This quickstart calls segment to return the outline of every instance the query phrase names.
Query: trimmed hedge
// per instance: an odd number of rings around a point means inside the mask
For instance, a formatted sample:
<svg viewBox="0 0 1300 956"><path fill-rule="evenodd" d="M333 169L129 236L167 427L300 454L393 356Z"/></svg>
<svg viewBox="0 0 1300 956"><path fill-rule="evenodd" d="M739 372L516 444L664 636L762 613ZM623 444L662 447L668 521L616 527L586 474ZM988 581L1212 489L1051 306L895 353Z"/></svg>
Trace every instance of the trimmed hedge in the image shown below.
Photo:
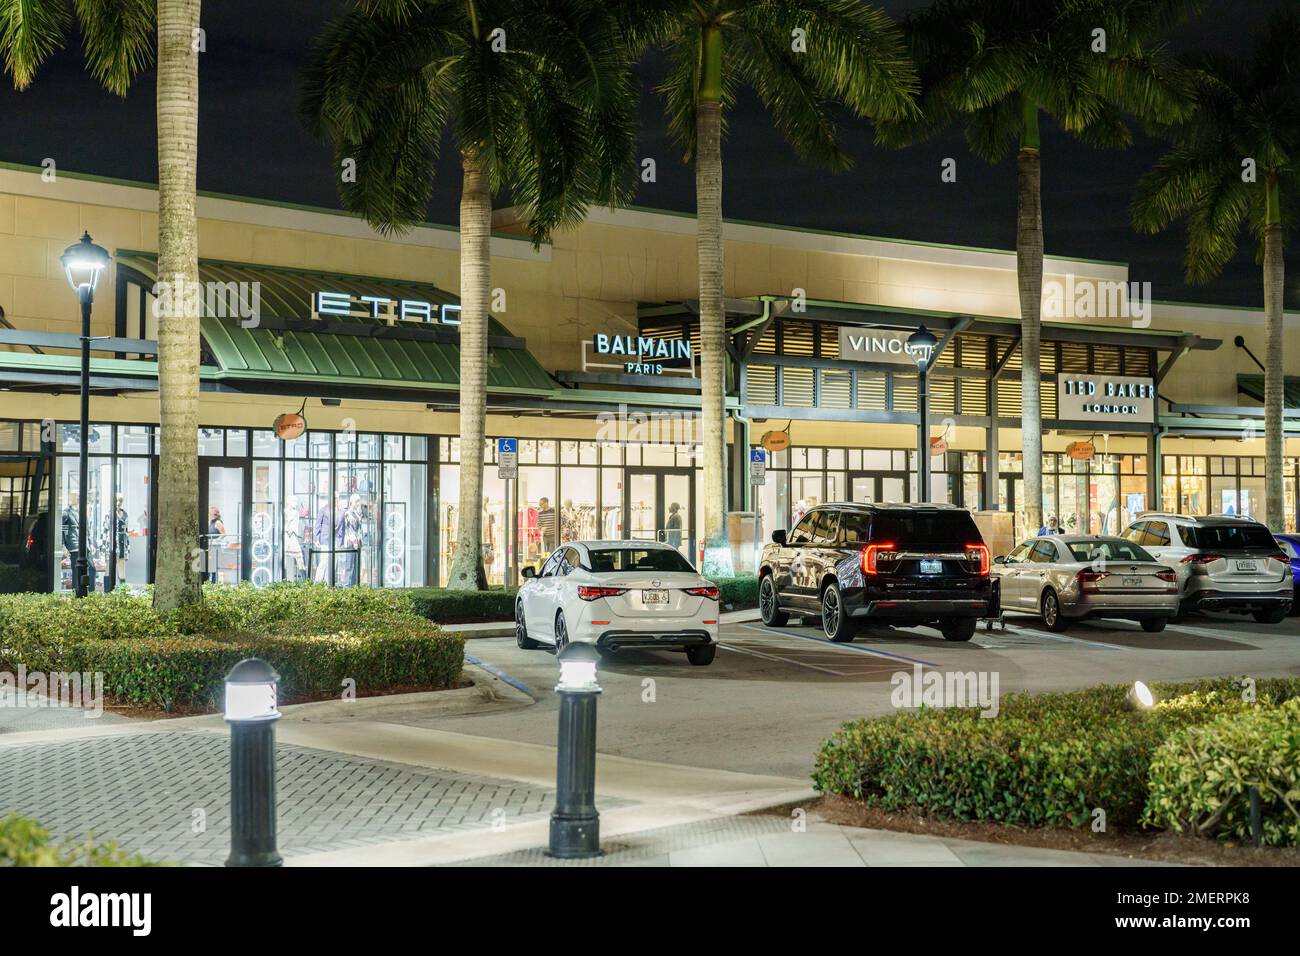
<svg viewBox="0 0 1300 956"><path fill-rule="evenodd" d="M157 865L136 854L128 854L112 842L96 843L90 838L83 842L68 841L61 844L52 844L49 832L32 819L11 814L0 820L0 867L136 867Z"/></svg>
<svg viewBox="0 0 1300 956"><path fill-rule="evenodd" d="M1300 846L1300 699L1290 699L1278 707L1256 709L1222 716L1202 725L1181 728L1159 747L1152 759L1149 774L1149 795L1142 821L1147 824L1200 835L1251 840L1248 786L1255 785L1259 790L1262 842L1266 845Z"/></svg>
<svg viewBox="0 0 1300 956"><path fill-rule="evenodd" d="M410 597L402 592L360 588L335 589L315 584L281 584L262 588L205 586L203 604L174 615L159 615L148 596L121 592L78 599L49 595L0 596L0 669L51 672L102 672L106 698L115 704L177 709L208 709L221 707L224 676L237 661L248 656L262 657L281 674L281 701L341 695L345 679L352 679L359 694L390 687L451 686L461 674L465 640L416 615Z"/></svg>
<svg viewBox="0 0 1300 956"><path fill-rule="evenodd" d="M441 624L481 622L508 622L513 620L516 588L492 588L482 591L464 591L434 588L419 588L402 591L409 596L415 612L428 619ZM758 581L754 575L729 578L710 578L720 588L719 600L723 611L757 607Z"/></svg>
<svg viewBox="0 0 1300 956"><path fill-rule="evenodd" d="M884 810L914 810L965 821L986 821L1023 826L1086 826L1096 808L1104 809L1109 825L1136 825L1141 821L1148 796L1148 774L1155 752L1177 731L1221 717L1241 714L1254 707L1269 708L1300 695L1300 679L1258 681L1258 705L1248 704L1234 682L1227 680L1156 686L1156 692L1163 700L1148 712L1127 709L1127 684L1068 693L1012 695L1002 700L998 718L982 719L974 709L930 709L847 723L820 747L812 779L819 790L847 795Z"/></svg>

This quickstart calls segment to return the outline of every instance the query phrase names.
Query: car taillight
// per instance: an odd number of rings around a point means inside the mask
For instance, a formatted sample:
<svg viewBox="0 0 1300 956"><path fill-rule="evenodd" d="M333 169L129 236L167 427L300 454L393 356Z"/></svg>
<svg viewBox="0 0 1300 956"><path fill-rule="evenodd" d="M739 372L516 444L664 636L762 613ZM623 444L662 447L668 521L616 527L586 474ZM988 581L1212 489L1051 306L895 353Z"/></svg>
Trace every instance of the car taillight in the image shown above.
<svg viewBox="0 0 1300 956"><path fill-rule="evenodd" d="M703 587L688 588L684 589L685 593L695 596L699 596L716 601L719 597L719 588L715 586L705 586Z"/></svg>
<svg viewBox="0 0 1300 956"><path fill-rule="evenodd" d="M627 589L623 588L592 586L586 586L580 585L577 589L577 593L579 598L585 601L593 601L600 598L612 597L626 593Z"/></svg>
<svg viewBox="0 0 1300 956"><path fill-rule="evenodd" d="M966 546L967 558L973 561L977 560L979 564L979 575L988 575L990 572L990 553L988 547L981 543Z"/></svg>
<svg viewBox="0 0 1300 956"><path fill-rule="evenodd" d="M1279 561L1289 565L1290 559L1284 552L1278 552L1273 554L1269 555L1270 559Z"/></svg>
<svg viewBox="0 0 1300 956"><path fill-rule="evenodd" d="M1159 580L1170 583L1176 583L1177 579L1176 571L1168 570L1164 570L1157 572L1156 576Z"/></svg>
<svg viewBox="0 0 1300 956"><path fill-rule="evenodd" d="M889 559L893 554L894 545L890 543L881 543L879 544L868 544L861 554L861 568L864 574L872 575L879 573L878 563L881 558Z"/></svg>
<svg viewBox="0 0 1300 956"><path fill-rule="evenodd" d="M1223 556L1216 553L1197 553L1188 555L1181 559L1180 563L1195 566L1203 566L1214 561L1221 560Z"/></svg>
<svg viewBox="0 0 1300 956"><path fill-rule="evenodd" d="M1099 590L1097 583L1107 576L1109 572L1090 570L1082 570L1077 573L1076 578L1082 591L1089 593L1097 593Z"/></svg>

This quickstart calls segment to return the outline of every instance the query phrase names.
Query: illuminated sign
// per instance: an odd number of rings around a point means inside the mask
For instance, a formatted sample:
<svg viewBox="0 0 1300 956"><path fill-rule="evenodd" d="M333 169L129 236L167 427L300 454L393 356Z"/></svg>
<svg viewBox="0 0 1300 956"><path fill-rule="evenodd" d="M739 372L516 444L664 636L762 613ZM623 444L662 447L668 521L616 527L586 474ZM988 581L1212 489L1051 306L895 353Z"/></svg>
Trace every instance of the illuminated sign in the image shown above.
<svg viewBox="0 0 1300 956"><path fill-rule="evenodd" d="M658 338L650 336L611 335L597 332L592 339L593 352L600 355L623 356L624 371L633 374L663 374L665 370L664 361L681 360L690 361L692 356L691 344L688 340Z"/></svg>
<svg viewBox="0 0 1300 956"><path fill-rule="evenodd" d="M1152 423L1155 415L1156 389L1153 379L1146 377L1130 377L1098 375L1063 374L1058 377L1058 403L1057 418L1063 420L1093 420L1100 419Z"/></svg>
<svg viewBox="0 0 1300 956"><path fill-rule="evenodd" d="M459 325L461 308L458 304L443 304L411 299L394 299L387 296L377 296L320 290L313 293L311 301L313 317L351 317L362 316L384 320L388 322L405 321Z"/></svg>
<svg viewBox="0 0 1300 956"><path fill-rule="evenodd" d="M844 360L881 363L915 365L915 359L907 343L910 332L847 326L840 326L839 333L840 359Z"/></svg>

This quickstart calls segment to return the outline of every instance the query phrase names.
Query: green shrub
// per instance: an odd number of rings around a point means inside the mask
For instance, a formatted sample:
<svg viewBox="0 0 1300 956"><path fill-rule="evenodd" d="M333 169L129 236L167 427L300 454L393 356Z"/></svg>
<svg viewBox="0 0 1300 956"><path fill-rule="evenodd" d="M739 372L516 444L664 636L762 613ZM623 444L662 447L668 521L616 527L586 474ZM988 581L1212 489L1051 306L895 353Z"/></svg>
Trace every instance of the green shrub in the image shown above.
<svg viewBox="0 0 1300 956"><path fill-rule="evenodd" d="M1149 794L1142 820L1147 824L1200 835L1251 840L1248 788L1253 784L1259 791L1262 842L1267 845L1300 846L1300 699L1292 699L1277 707L1260 706L1243 712L1223 715L1205 724L1181 728L1159 747L1150 763L1148 779Z"/></svg>
<svg viewBox="0 0 1300 956"><path fill-rule="evenodd" d="M719 598L721 609L725 611L757 608L758 604L758 578L753 575L740 575L732 578L710 578L711 581L719 587Z"/></svg>
<svg viewBox="0 0 1300 956"><path fill-rule="evenodd" d="M1248 704L1232 680L1154 686L1160 701L1151 711L1132 711L1127 706L1128 684L1064 693L1008 696L1001 701L998 717L983 720L975 709L930 709L847 723L819 748L813 778L818 789L850 796L886 810L914 810L962 820L990 821L1025 826L1086 826L1095 808L1103 808L1111 825L1137 825L1147 799L1147 773L1154 753L1173 732L1224 715L1239 714L1253 706L1268 707L1300 695L1300 680L1260 681L1256 687L1259 705Z"/></svg>
<svg viewBox="0 0 1300 956"><path fill-rule="evenodd" d="M61 844L52 844L50 834L34 820L11 814L0 821L0 867L129 867L157 865L136 854L127 854L111 842L99 844L90 839L83 842L68 841Z"/></svg>
<svg viewBox="0 0 1300 956"><path fill-rule="evenodd" d="M286 584L262 588L206 586L202 605L168 617L153 612L149 597L120 592L78 599L55 595L0 596L0 669L103 673L106 699L114 704L160 707L166 710L220 708L224 675L242 657L261 656L281 673L281 701L341 695L345 678L354 680L357 692L400 686L450 687L460 675L464 641L415 614L410 597L400 591L357 588L336 589L314 584Z"/></svg>
<svg viewBox="0 0 1300 956"><path fill-rule="evenodd" d="M467 591L436 588L419 588L406 591L415 613L439 624L513 621L516 589L496 588L479 591Z"/></svg>

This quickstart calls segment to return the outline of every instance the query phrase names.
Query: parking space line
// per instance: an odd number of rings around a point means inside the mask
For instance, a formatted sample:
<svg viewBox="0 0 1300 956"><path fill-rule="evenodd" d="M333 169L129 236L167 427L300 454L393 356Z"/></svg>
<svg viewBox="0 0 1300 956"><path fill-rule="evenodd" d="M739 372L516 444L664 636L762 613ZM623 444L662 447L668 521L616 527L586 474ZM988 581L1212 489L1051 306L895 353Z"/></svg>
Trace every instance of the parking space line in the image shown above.
<svg viewBox="0 0 1300 956"><path fill-rule="evenodd" d="M530 696L536 698L533 692L527 685L494 666L472 655L466 654L464 660L473 665L477 666L513 687Z"/></svg>
<svg viewBox="0 0 1300 956"><path fill-rule="evenodd" d="M856 675L827 668L793 659L756 651L751 648L743 648L724 642L719 642L719 646L724 649L766 660L791 664L824 673L832 676L843 677L851 677Z"/></svg>
<svg viewBox="0 0 1300 956"><path fill-rule="evenodd" d="M1026 629L1006 622L1005 629L1020 635L1077 644L1090 647L1123 651L1136 649L1134 648L1097 641L1069 637L1065 635Z"/></svg>
<svg viewBox="0 0 1300 956"><path fill-rule="evenodd" d="M864 646L848 643L840 644L820 638L773 629L762 625L746 624L742 627L776 636L815 642L827 650L850 651L894 659L936 668L942 666L937 664L908 656L878 650Z"/></svg>

